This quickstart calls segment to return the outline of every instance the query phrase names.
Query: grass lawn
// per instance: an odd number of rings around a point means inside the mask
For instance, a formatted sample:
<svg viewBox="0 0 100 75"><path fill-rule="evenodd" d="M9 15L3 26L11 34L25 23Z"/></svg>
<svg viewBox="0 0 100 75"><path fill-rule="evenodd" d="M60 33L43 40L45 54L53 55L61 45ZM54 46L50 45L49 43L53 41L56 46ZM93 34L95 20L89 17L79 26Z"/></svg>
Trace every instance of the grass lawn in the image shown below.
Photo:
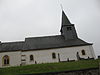
<svg viewBox="0 0 100 75"><path fill-rule="evenodd" d="M40 73L55 72L63 71L78 70L83 69L94 68L98 68L98 63L100 60L80 60L82 61L68 62L55 63L41 64L36 64L24 66L22 66L18 67L20 66L16 67L2 68L0 70L0 75L9 75L24 74L31 74Z"/></svg>

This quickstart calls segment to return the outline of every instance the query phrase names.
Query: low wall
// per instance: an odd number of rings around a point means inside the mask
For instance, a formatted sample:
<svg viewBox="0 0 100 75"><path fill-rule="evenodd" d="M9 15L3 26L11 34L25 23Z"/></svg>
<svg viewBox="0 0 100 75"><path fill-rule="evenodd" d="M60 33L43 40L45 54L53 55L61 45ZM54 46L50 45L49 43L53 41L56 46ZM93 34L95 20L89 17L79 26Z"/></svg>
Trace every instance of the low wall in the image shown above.
<svg viewBox="0 0 100 75"><path fill-rule="evenodd" d="M36 74L26 74L29 75L99 75L99 69L97 68L94 68L90 69L86 69L74 71L66 71L60 72L48 73Z"/></svg>

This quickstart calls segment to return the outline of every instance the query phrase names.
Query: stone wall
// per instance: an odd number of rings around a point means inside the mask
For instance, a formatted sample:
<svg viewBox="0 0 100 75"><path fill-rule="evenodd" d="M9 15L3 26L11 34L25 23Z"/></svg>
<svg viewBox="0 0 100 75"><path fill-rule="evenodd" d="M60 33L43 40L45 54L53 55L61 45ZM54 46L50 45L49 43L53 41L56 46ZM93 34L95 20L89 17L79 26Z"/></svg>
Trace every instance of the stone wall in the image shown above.
<svg viewBox="0 0 100 75"><path fill-rule="evenodd" d="M99 69L97 68L94 68L90 69L86 69L74 71L70 71L58 72L50 73L38 74L26 74L29 75L99 75Z"/></svg>

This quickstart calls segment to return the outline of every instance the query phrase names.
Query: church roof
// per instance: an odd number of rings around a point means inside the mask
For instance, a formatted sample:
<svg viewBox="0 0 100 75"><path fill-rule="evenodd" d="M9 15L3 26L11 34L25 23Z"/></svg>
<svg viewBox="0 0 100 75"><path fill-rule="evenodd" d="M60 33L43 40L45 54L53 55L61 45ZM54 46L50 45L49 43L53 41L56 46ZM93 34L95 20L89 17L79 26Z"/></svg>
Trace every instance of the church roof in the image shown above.
<svg viewBox="0 0 100 75"><path fill-rule="evenodd" d="M36 37L26 38L25 41L19 42L15 42L1 43L0 46L1 44L0 48L1 46L0 52L4 52L8 51L6 52L11 51L21 51L34 50L32 51L37 50L41 50L48 49L59 48L70 47L77 46L92 45L92 44L85 42L82 40L78 38L78 39L65 40L63 36L61 35L55 35L57 36L52 36L40 37Z"/></svg>

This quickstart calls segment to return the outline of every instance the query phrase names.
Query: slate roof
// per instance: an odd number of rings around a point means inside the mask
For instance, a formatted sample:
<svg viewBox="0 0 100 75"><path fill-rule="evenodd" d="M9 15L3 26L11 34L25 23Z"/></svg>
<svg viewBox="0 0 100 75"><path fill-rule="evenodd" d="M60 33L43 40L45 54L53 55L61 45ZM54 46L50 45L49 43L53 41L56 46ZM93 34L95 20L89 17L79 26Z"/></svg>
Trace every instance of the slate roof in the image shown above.
<svg viewBox="0 0 100 75"><path fill-rule="evenodd" d="M4 52L8 51L6 52L11 51L21 51L34 50L32 51L37 50L42 50L46 49L59 48L67 47L80 46L88 45L92 45L92 44L85 42L82 40L78 38L78 39L65 40L63 36L61 35L55 35L57 36L52 36L40 37L36 37L26 38L25 41L18 42L14 42L2 43L0 45L0 52Z"/></svg>
<svg viewBox="0 0 100 75"><path fill-rule="evenodd" d="M62 25L71 25L71 23L66 15L64 11L62 11Z"/></svg>

